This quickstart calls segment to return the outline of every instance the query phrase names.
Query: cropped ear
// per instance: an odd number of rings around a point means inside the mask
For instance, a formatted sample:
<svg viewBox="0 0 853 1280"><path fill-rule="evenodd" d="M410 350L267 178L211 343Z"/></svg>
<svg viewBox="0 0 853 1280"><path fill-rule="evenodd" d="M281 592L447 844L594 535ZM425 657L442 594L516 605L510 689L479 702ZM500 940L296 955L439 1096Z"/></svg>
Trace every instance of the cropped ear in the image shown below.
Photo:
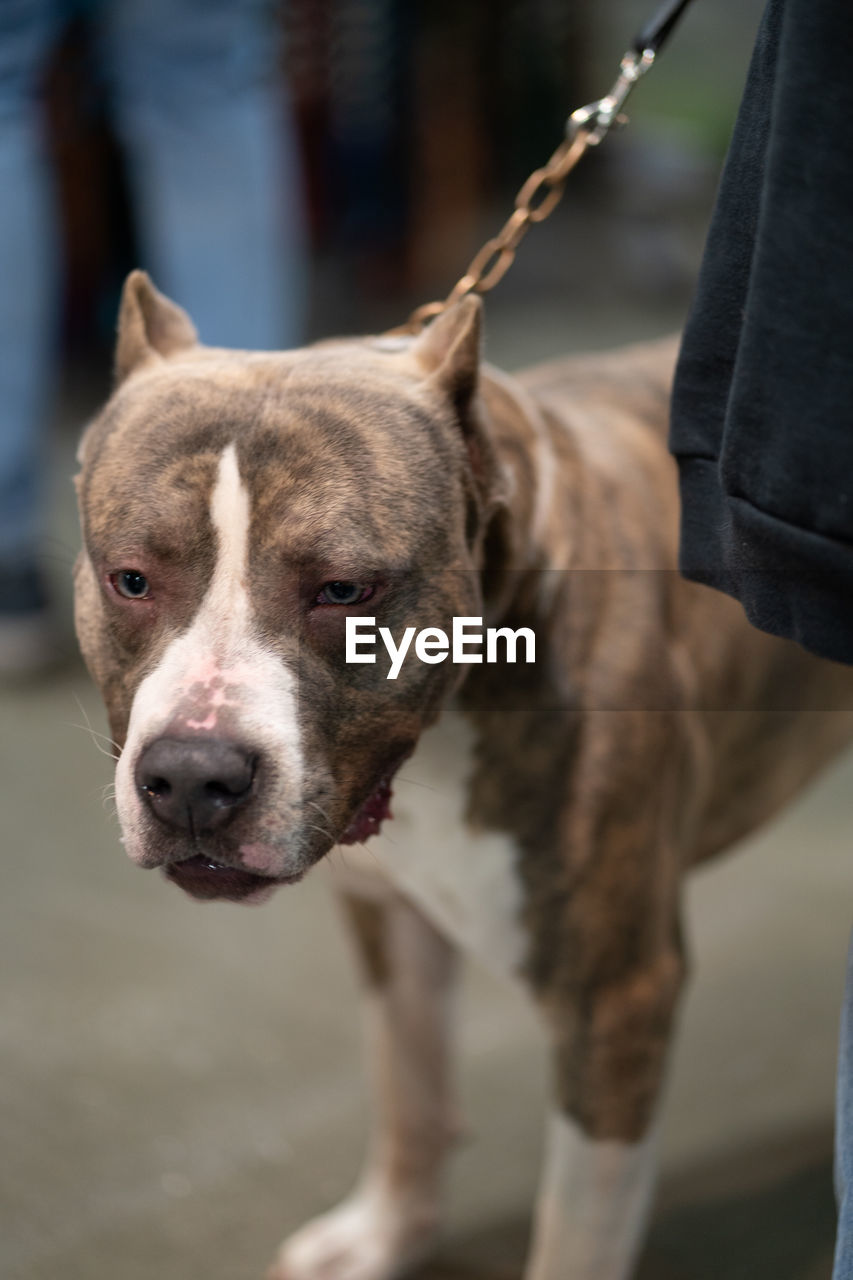
<svg viewBox="0 0 853 1280"><path fill-rule="evenodd" d="M439 315L415 341L410 350L430 382L452 403L469 459L472 492L467 521L469 542L473 545L481 536L491 515L505 500L505 481L499 465L483 405L475 399L478 384L481 349L482 303L478 296L468 295Z"/></svg>
<svg viewBox="0 0 853 1280"><path fill-rule="evenodd" d="M479 298L469 294L442 313L425 329L412 346L411 351L432 382L451 400L459 416L464 417L476 390L480 360L482 303Z"/></svg>
<svg viewBox="0 0 853 1280"><path fill-rule="evenodd" d="M136 369L157 359L196 345L198 340L194 325L185 311L167 298L155 288L146 272L134 269L128 276L123 288L119 312L117 340L115 354L115 378L118 385Z"/></svg>

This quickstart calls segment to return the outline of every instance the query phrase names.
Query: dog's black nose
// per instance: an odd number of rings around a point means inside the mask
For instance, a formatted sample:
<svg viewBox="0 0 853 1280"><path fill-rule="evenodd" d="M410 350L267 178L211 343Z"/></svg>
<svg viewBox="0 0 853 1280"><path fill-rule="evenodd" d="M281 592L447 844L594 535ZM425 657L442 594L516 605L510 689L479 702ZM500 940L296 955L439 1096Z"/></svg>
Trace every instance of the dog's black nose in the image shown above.
<svg viewBox="0 0 853 1280"><path fill-rule="evenodd" d="M135 777L138 788L156 816L168 825L197 834L221 828L250 797L256 759L236 743L217 739L184 740L162 737L154 741L142 752L136 766Z"/></svg>

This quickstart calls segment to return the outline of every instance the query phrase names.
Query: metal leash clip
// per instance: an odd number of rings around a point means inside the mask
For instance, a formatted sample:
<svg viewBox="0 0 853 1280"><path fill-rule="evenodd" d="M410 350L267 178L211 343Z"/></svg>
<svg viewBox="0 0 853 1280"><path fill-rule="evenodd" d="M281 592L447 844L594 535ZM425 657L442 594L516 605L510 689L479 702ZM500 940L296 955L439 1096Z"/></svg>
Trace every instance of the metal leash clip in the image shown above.
<svg viewBox="0 0 853 1280"><path fill-rule="evenodd" d="M599 144L612 128L628 122L621 109L635 84L650 68L690 0L664 0L664 4L636 37L631 48L622 58L618 77L607 96L572 112L566 123L565 136L547 162L529 176L516 195L513 212L498 233L483 245L445 299L424 304L414 310L404 324L388 332L387 337L396 338L419 333L426 324L469 293L482 294L492 289L502 278L514 260L519 244L531 226L547 218L561 199L567 177L589 148Z"/></svg>
<svg viewBox="0 0 853 1280"><path fill-rule="evenodd" d="M621 126L628 122L628 117L621 113L621 109L635 84L652 66L659 52L670 36L690 0L664 0L663 4L635 37L632 47L623 57L618 78L609 93L601 99L573 111L566 123L566 137L573 141L580 131L584 132L589 145L598 145L614 125Z"/></svg>
<svg viewBox="0 0 853 1280"><path fill-rule="evenodd" d="M583 130L589 145L597 146L614 126L623 126L628 123L628 118L621 109L636 83L653 65L656 55L655 50L647 48L639 52L633 49L626 52L620 64L620 73L609 93L602 98L573 111L566 122L566 137L571 141Z"/></svg>

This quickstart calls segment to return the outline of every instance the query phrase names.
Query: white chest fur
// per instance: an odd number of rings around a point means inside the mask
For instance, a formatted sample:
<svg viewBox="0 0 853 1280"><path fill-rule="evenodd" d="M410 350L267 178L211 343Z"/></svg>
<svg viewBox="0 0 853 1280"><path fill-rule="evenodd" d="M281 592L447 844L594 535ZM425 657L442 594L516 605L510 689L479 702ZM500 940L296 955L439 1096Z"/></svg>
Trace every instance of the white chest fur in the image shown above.
<svg viewBox="0 0 853 1280"><path fill-rule="evenodd" d="M379 868L455 943L478 956L487 967L503 975L516 974L525 956L525 938L519 918L522 897L516 864L517 850L509 836L472 831L465 823L468 783L472 769L472 730L460 715L448 710L437 725L425 732L413 757L402 766L394 785L393 817L365 849L345 851L341 862L374 871Z"/></svg>

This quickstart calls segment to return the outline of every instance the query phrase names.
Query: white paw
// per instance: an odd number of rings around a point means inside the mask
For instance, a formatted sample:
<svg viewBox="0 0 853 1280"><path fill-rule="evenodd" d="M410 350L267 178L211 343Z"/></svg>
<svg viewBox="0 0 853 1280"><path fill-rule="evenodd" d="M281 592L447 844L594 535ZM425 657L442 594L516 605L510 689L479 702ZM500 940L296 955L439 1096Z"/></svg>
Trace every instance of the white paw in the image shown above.
<svg viewBox="0 0 853 1280"><path fill-rule="evenodd" d="M422 1206L416 1211L377 1193L359 1192L333 1210L311 1221L284 1242L266 1280L395 1280L417 1264L428 1254L437 1230L436 1214Z"/></svg>

